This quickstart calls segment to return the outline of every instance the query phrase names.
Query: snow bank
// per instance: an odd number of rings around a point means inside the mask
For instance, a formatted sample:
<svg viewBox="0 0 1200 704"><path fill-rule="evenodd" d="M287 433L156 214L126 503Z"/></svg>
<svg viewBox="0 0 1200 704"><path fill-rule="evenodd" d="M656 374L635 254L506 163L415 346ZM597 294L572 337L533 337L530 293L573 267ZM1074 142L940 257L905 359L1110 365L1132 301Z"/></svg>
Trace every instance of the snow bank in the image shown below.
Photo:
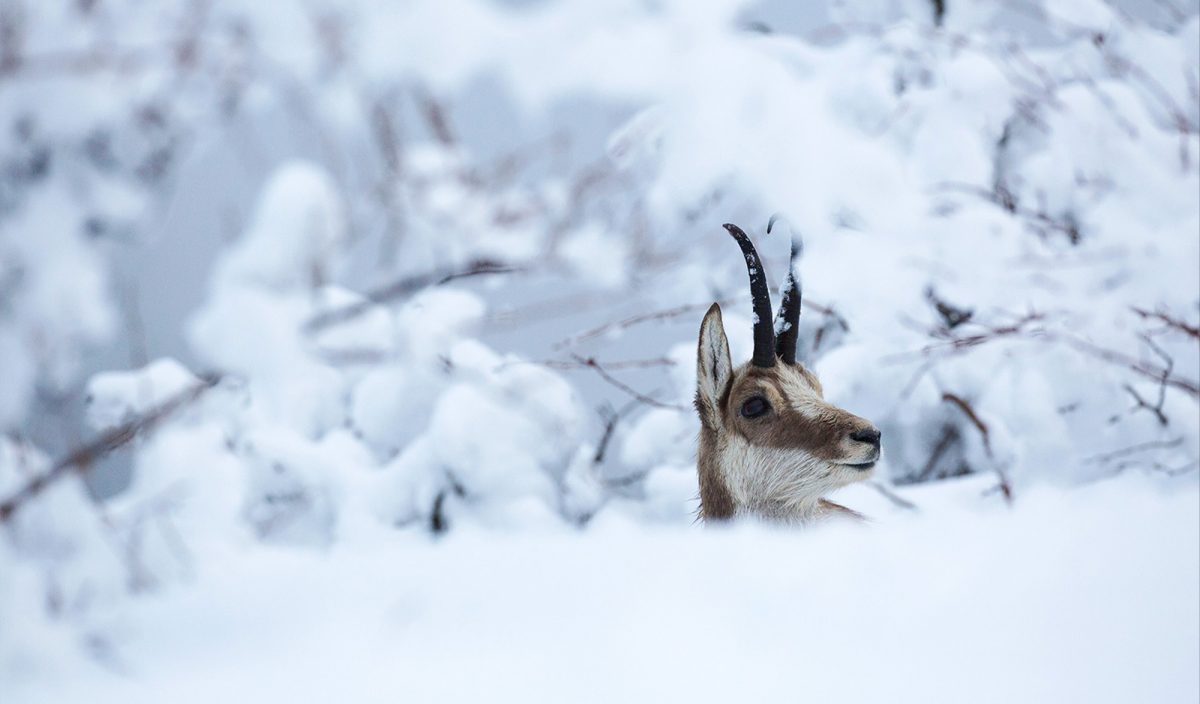
<svg viewBox="0 0 1200 704"><path fill-rule="evenodd" d="M1125 478L1074 491L1034 490L1011 511L978 495L987 484L973 478L905 492L921 509L920 514L896 513L879 504L874 526L833 525L803 534L747 524L723 530L686 527L651 529L614 518L585 531L489 533L467 528L440 540L380 531L322 553L257 547L235 551L219 569L204 570L196 584L158 594L114 622L110 670L90 664L66 678L8 672L5 702L83 701L102 702L315 701L767 701L1188 702L1200 695L1200 534L1200 495L1193 486L1168 492L1142 479Z"/></svg>

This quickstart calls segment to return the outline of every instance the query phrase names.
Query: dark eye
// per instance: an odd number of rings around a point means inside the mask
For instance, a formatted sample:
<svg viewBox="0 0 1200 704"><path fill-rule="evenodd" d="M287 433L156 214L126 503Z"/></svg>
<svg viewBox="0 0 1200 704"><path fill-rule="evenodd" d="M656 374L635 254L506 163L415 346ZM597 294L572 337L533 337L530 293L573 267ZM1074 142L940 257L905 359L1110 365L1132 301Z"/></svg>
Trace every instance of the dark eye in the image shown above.
<svg viewBox="0 0 1200 704"><path fill-rule="evenodd" d="M743 403L740 411L742 416L748 418L754 418L762 416L771 409L766 399L760 396L755 396L747 400Z"/></svg>

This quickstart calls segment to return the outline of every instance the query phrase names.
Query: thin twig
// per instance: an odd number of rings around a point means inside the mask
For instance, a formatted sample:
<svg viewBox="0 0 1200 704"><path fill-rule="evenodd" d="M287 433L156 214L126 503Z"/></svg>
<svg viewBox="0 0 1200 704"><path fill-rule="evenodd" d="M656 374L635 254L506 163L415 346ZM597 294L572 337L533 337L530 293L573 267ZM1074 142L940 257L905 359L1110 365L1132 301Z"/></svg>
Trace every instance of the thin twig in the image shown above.
<svg viewBox="0 0 1200 704"><path fill-rule="evenodd" d="M1167 328L1175 330L1200 341L1200 326L1195 326L1191 325L1185 321L1162 311L1148 311L1144 309L1136 307L1131 307L1131 310L1145 320L1156 320L1163 323Z"/></svg>
<svg viewBox="0 0 1200 704"><path fill-rule="evenodd" d="M522 268L484 259L473 262L466 269L456 270L440 270L407 276L382 287L366 293L363 300L330 309L317 314L309 319L305 326L306 331L310 333L317 332L337 324L343 323L360 316L371 310L377 305L402 299L428 287L443 285L456 280L484 275L519 272Z"/></svg>
<svg viewBox="0 0 1200 704"><path fill-rule="evenodd" d="M572 353L573 358L582 365L592 369L608 383L635 399L645 404L660 408L682 411L688 411L690 408L677 404L665 403L644 394L629 386L612 376L593 358L585 358Z"/></svg>
<svg viewBox="0 0 1200 704"><path fill-rule="evenodd" d="M705 310L713 303L687 304L670 308L632 316L619 321L607 323L553 344L553 349L557 350L576 345L582 342L602 336L612 331L626 329L644 323L675 318L696 311ZM723 304L729 303L731 299L721 299L716 303Z"/></svg>
<svg viewBox="0 0 1200 704"><path fill-rule="evenodd" d="M1129 384L1123 384L1122 387L1133 399L1135 404L1133 411L1144 409L1152 413L1156 418L1161 426L1165 427L1169 425L1169 420L1161 408L1165 399L1165 392L1166 386L1160 384L1159 389L1159 396L1157 404L1152 405L1148 402Z"/></svg>
<svg viewBox="0 0 1200 704"><path fill-rule="evenodd" d="M610 361L602 364L608 370L633 369L641 369L671 366L676 366L676 361L664 357L656 358ZM573 370L590 368L592 365L573 360L541 360L534 363L554 369L563 370Z"/></svg>
<svg viewBox="0 0 1200 704"><path fill-rule="evenodd" d="M1046 230L1058 231L1063 234L1072 245L1078 244L1083 236L1078 224L1069 214L1056 217L1042 210L1036 210L1020 205L1006 193L998 193L982 186L962 182L949 181L935 184L934 190L940 192L956 192L976 196L1022 219L1028 226L1039 230L1038 234L1043 237Z"/></svg>
<svg viewBox="0 0 1200 704"><path fill-rule="evenodd" d="M1006 502L1012 504L1013 494L1011 483L1005 471L995 459L992 449L989 429L987 425L978 415L971 404L961 396L950 392L945 392L942 396L943 401L952 403L962 412L980 433L984 449L990 463L999 480L998 488L1002 493Z"/></svg>
<svg viewBox="0 0 1200 704"><path fill-rule="evenodd" d="M140 434L153 428L177 410L190 404L218 383L221 377L217 375L204 375L198 383L170 398L144 414L128 422L107 431L93 441L77 449L58 461L47 471L33 478L14 494L0 503L0 523L4 523L25 503L38 495L48 487L73 471L85 472L97 461L130 442Z"/></svg>
<svg viewBox="0 0 1200 704"><path fill-rule="evenodd" d="M1113 451L1085 458L1082 462L1089 463L1103 463L1153 449L1170 449L1178 446L1183 443L1183 438L1179 437L1168 441L1150 441Z"/></svg>
<svg viewBox="0 0 1200 704"><path fill-rule="evenodd" d="M932 476L942 458L961 438L961 434L956 425L948 423L943 426L941 435L938 441L934 446L925 464L912 481L903 483L920 483L927 480ZM946 475L940 473L939 478Z"/></svg>
<svg viewBox="0 0 1200 704"><path fill-rule="evenodd" d="M1158 367L1153 364L1132 357L1120 352L1101 347L1083 339L1063 334L1060 338L1076 349L1107 362L1124 366L1138 374L1185 392L1194 398L1200 398L1200 383L1171 373L1171 369ZM1058 335L1052 339L1059 339Z"/></svg>
<svg viewBox="0 0 1200 704"><path fill-rule="evenodd" d="M969 402L960 396L950 392L945 392L942 396L943 401L952 403L961 410L978 430L982 436L984 449L989 458L992 457L992 451L988 426L981 420Z"/></svg>
<svg viewBox="0 0 1200 704"><path fill-rule="evenodd" d="M1162 366L1132 357L1125 353L1103 347L1079 337L1063 332L1052 332L1041 326L1029 327L1034 323L1041 323L1045 318L1041 313L1030 313L1010 325L986 328L984 332L963 336L947 335L940 328L927 333L943 339L912 352L904 352L887 356L883 361L891 363L905 361L915 356L951 355L1003 338L1016 338L1047 343L1065 343L1076 350L1106 362L1125 367L1135 373L1184 392L1195 398L1200 398L1200 382L1173 373L1173 367L1169 362ZM1147 342L1156 353L1165 360L1170 360L1146 335L1141 335L1141 339Z"/></svg>
<svg viewBox="0 0 1200 704"><path fill-rule="evenodd" d="M636 406L638 402L635 398L619 409L614 411L609 407L602 407L601 413L605 418L605 425L595 453L593 457L593 465L599 465L603 463L608 447L615 433L616 427L620 420Z"/></svg>
<svg viewBox="0 0 1200 704"><path fill-rule="evenodd" d="M896 506L905 510L918 511L918 507L913 503L905 499L894 492L884 484L878 481L873 480L868 482L869 485Z"/></svg>
<svg viewBox="0 0 1200 704"><path fill-rule="evenodd" d="M887 362L901 361L916 356L929 356L935 353L952 354L1002 338L1015 337L1042 338L1047 334L1044 328L1029 326L1045 321L1045 316L1035 312L1023 316L1011 324L1000 326L983 326L983 332L964 335L959 335L940 327L927 333L941 339L914 352L904 352L891 355L884 358Z"/></svg>

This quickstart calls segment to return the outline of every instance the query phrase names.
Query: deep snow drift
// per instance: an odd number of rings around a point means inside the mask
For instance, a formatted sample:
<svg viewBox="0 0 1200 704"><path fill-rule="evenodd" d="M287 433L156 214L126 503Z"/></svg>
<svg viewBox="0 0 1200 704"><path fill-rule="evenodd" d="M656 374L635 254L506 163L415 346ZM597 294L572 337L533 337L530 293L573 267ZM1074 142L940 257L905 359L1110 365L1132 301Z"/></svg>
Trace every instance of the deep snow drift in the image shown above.
<svg viewBox="0 0 1200 704"><path fill-rule="evenodd" d="M1200 695L1200 538L1200 499L1194 486L1167 488L1129 477L1074 491L1031 491L1014 510L979 495L986 484L971 478L905 492L921 513L899 512L868 492L847 492L844 500L877 512L874 526L834 525L803 533L746 525L723 529L645 527L617 515L585 531L489 532L471 526L439 540L375 529L325 551L236 545L193 577L194 583L152 597L110 622L105 664L6 673L6 704L32 702L393 701L599 702L642 701L1188 702Z"/></svg>

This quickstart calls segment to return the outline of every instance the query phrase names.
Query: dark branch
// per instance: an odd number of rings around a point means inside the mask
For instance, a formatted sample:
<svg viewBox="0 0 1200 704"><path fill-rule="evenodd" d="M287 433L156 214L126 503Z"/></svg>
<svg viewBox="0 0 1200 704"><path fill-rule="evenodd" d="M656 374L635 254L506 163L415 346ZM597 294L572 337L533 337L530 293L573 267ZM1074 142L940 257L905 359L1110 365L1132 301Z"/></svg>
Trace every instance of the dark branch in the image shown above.
<svg viewBox="0 0 1200 704"><path fill-rule="evenodd" d="M650 358L646 359L623 360L604 362L603 366L607 369L613 370L628 369L641 369L671 366L676 366L676 361L666 358ZM569 361L561 360L542 360L534 363L550 368L566 371L590 368L592 365L574 360ZM515 363L510 361L501 367Z"/></svg>
<svg viewBox="0 0 1200 704"><path fill-rule="evenodd" d="M0 503L0 523L6 522L21 506L41 493L47 488L72 472L85 472L96 462L117 449L127 444L142 433L152 429L177 410L190 404L218 383L221 377L217 375L204 375L198 383L170 398L141 416L107 431L91 442L77 449L58 461L47 471L33 478L14 494Z"/></svg>
<svg viewBox="0 0 1200 704"><path fill-rule="evenodd" d="M1180 437L1167 441L1150 441L1106 453L1092 456L1084 459L1084 463L1106 463L1112 460L1126 457L1150 450L1159 449L1171 449L1182 444L1184 438Z"/></svg>
<svg viewBox="0 0 1200 704"><path fill-rule="evenodd" d="M670 308L637 315L615 322L607 323L556 343L553 347L556 350L575 345L582 342L602 336L614 330L621 330L648 322L671 319L697 311L705 311L711 306L711 302L695 304L687 304ZM723 298L715 302L724 305L734 299Z"/></svg>
<svg viewBox="0 0 1200 704"><path fill-rule="evenodd" d="M366 293L363 300L321 312L309 319L305 326L306 331L312 333L351 320L364 314L378 304L389 303L406 298L426 288L443 285L456 280L484 275L519 272L521 268L489 260L477 260L465 269L457 270L441 270L412 275L397 280L390 284Z"/></svg>
<svg viewBox="0 0 1200 704"><path fill-rule="evenodd" d="M981 435L985 452L999 480L998 488L1002 493L1006 502L1011 504L1013 497L1012 485L1005 472L995 460L990 440L989 428L978 415L971 404L965 398L953 393L947 392L942 395L943 401L952 403L962 412Z"/></svg>
<svg viewBox="0 0 1200 704"><path fill-rule="evenodd" d="M682 411L690 411L689 407L676 404L666 403L644 394L629 386L612 376L593 358L585 358L579 355L573 354L572 358L581 365L592 369L608 383L644 404L660 408Z"/></svg>
<svg viewBox="0 0 1200 704"><path fill-rule="evenodd" d="M869 487L870 486L896 506L905 510L914 511L920 510L916 505L897 494L884 484L878 481L873 480L868 482Z"/></svg>
<svg viewBox="0 0 1200 704"><path fill-rule="evenodd" d="M603 463L607 450L614 435L617 424L626 415L638 404L638 400L634 399L618 410L613 410L609 407L602 407L601 414L605 419L604 428L593 457L593 465L599 465Z"/></svg>
<svg viewBox="0 0 1200 704"><path fill-rule="evenodd" d="M1136 307L1132 307L1133 312L1140 316L1143 320L1154 320L1162 323L1168 328L1184 334L1200 341L1200 326L1193 326L1182 320L1162 311L1149 311Z"/></svg>

